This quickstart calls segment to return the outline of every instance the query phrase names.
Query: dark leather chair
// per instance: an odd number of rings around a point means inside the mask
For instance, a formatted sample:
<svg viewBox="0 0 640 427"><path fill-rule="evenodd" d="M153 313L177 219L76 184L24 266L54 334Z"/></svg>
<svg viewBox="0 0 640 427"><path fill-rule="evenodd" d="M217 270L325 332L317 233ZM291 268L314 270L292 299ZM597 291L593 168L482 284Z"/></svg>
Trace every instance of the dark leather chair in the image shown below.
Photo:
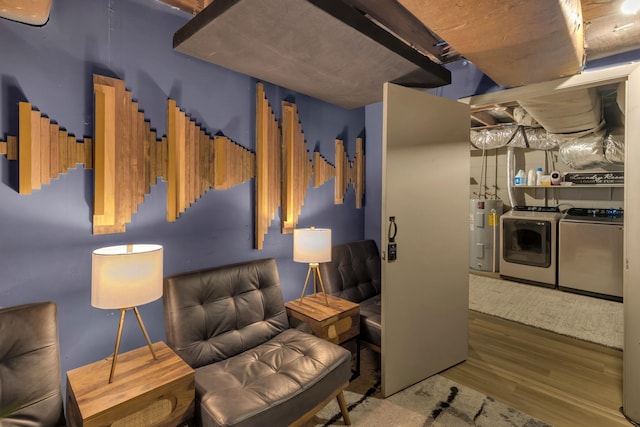
<svg viewBox="0 0 640 427"><path fill-rule="evenodd" d="M381 264L380 257L376 243L372 240L364 240L333 246L332 249L332 258L330 262L318 264L325 290L329 294L358 303L360 307L360 339L365 342L373 349L380 352L381 342Z"/></svg>
<svg viewBox="0 0 640 427"><path fill-rule="evenodd" d="M346 425L350 424L342 390L348 385L351 374L351 353L344 348L307 333L289 328L275 259L266 259L191 272L165 278L163 295L167 340L171 348L195 369L196 397L196 424L206 426L274 426L299 425L308 420L332 399L337 397Z"/></svg>
<svg viewBox="0 0 640 427"><path fill-rule="evenodd" d="M61 372L58 339L57 314L57 305L51 301L17 306L0 309L0 426L31 426L35 427L60 426L64 425L63 399L61 385Z"/></svg>

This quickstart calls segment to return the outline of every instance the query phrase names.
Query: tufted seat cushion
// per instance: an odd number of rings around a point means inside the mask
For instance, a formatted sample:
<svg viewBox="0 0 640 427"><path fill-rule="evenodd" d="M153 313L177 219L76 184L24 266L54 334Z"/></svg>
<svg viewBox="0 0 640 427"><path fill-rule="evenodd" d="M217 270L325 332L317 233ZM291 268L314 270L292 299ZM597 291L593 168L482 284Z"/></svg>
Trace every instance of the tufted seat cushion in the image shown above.
<svg viewBox="0 0 640 427"><path fill-rule="evenodd" d="M290 329L285 309L275 260L267 259L197 271L166 278L163 297L168 344L188 363L195 369L197 422L204 426L250 426L287 425L306 416L320 404L338 395L347 384L351 373L351 353L345 349L299 330Z"/></svg>
<svg viewBox="0 0 640 427"><path fill-rule="evenodd" d="M224 361L196 369L196 392L201 403L203 425L225 426L230 425L241 426L248 425L267 426L284 425L301 417L311 408L308 402L320 402L350 375L350 354L340 347L295 329L289 329L266 343Z"/></svg>
<svg viewBox="0 0 640 427"><path fill-rule="evenodd" d="M360 337L362 340L380 347L381 343L381 294L378 294L361 302L360 303L360 312L361 332Z"/></svg>
<svg viewBox="0 0 640 427"><path fill-rule="evenodd" d="M381 268L379 252L376 243L372 240L363 240L339 245L333 246L331 261L326 263L320 263L319 268L324 284L326 292L332 295L355 302L360 304L361 334L361 339L379 348L381 344Z"/></svg>

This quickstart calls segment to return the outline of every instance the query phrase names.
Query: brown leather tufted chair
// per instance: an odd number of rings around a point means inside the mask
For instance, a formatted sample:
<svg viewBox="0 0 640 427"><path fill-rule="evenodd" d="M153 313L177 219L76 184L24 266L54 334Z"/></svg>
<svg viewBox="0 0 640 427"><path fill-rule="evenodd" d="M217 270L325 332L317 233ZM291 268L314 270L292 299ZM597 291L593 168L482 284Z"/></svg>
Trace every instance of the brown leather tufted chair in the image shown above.
<svg viewBox="0 0 640 427"><path fill-rule="evenodd" d="M326 292L337 297L349 300L360 304L360 339L368 344L373 349L380 352L381 340L381 261L376 243L372 240L363 240L332 246L332 258L330 262L319 264L319 270L323 279Z"/></svg>
<svg viewBox="0 0 640 427"><path fill-rule="evenodd" d="M0 425L32 427L64 426L63 399L61 385L61 372L58 342L57 307L54 302L44 302L17 306L0 309Z"/></svg>
<svg viewBox="0 0 640 427"><path fill-rule="evenodd" d="M167 340L170 347L195 369L196 403L196 423L203 426L274 426L299 425L310 418L333 398L337 398L346 424L350 424L342 391L348 384L351 373L351 354L346 349L299 330L289 328L275 259L264 259L181 274L165 279L163 295Z"/></svg>

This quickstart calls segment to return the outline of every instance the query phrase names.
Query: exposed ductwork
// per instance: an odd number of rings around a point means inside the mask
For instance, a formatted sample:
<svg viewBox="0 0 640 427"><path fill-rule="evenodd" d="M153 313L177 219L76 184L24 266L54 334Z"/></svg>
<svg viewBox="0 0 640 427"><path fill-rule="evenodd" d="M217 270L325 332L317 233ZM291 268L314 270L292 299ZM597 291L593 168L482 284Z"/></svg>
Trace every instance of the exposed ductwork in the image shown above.
<svg viewBox="0 0 640 427"><path fill-rule="evenodd" d="M498 127L471 131L471 143L473 147L482 149L497 148L505 146L547 150L558 149L561 161L576 170L611 165L620 165L624 163L624 131L619 128L608 129L603 110L603 103L597 89L591 88L518 101L523 111L518 110L514 115L518 120L518 126ZM620 116L623 110L619 103L624 103L623 86L619 85L615 95L615 102L608 108L615 108ZM624 120L622 115L617 121L623 124Z"/></svg>
<svg viewBox="0 0 640 427"><path fill-rule="evenodd" d="M519 105L523 108L543 127L549 132L562 134L586 131L600 126L602 121L602 109L600 99L595 88L591 88L549 95L542 97L518 100Z"/></svg>

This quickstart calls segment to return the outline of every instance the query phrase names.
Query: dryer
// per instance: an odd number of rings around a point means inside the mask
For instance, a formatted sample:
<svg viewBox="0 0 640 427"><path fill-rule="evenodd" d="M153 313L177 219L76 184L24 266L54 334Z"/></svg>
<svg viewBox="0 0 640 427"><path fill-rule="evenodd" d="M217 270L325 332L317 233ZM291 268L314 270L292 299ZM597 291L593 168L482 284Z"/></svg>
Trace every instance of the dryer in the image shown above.
<svg viewBox="0 0 640 427"><path fill-rule="evenodd" d="M557 284L557 233L558 223L562 215L557 207L523 206L515 206L512 210L502 215L500 219L501 228L500 253L500 275L505 278L527 283L556 288Z"/></svg>

